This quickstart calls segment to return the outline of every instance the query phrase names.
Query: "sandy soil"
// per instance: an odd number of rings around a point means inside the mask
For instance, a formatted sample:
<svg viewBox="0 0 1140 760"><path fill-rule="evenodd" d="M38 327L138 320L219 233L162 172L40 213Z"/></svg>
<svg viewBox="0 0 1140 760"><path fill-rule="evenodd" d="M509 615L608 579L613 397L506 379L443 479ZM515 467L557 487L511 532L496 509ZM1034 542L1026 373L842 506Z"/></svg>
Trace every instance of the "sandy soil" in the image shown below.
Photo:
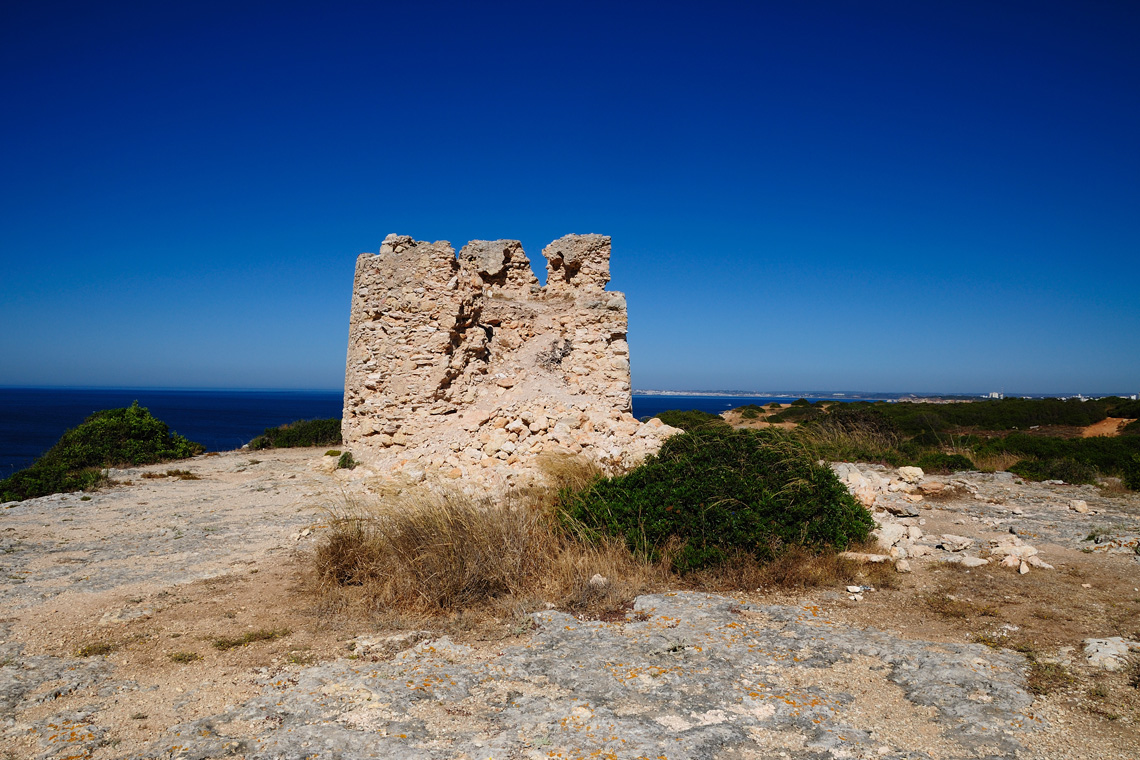
<svg viewBox="0 0 1140 760"><path fill-rule="evenodd" d="M1130 423L1135 421L1134 419L1120 418L1109 418L1085 427L1081 430L1081 437L1085 438L1103 436L1111 437L1118 436L1121 428Z"/></svg>

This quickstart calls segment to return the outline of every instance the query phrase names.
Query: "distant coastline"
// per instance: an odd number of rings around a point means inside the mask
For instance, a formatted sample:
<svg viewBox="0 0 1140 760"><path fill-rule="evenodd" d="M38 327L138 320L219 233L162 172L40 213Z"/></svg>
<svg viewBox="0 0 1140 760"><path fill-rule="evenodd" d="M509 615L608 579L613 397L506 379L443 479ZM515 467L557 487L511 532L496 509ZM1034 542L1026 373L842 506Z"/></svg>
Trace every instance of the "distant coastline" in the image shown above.
<svg viewBox="0 0 1140 760"><path fill-rule="evenodd" d="M903 400L920 402L941 400L950 401L967 401L997 398L1023 398L1030 399L1051 398L1092 400L1099 398L1116 397L1137 399L1138 394L1125 392L1088 394L1067 392L1063 393L1004 393L996 394L992 392L958 393L938 393L839 391L770 391L726 390L683 390L633 389L632 394L638 396L719 397L748 398L782 398L872 400Z"/></svg>

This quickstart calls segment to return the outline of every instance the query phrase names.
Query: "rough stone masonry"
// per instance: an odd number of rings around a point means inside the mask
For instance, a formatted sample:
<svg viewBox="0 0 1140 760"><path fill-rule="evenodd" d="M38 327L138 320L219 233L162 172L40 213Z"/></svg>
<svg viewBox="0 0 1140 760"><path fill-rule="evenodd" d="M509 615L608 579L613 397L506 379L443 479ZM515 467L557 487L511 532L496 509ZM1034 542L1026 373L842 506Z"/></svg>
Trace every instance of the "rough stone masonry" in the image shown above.
<svg viewBox="0 0 1140 760"><path fill-rule="evenodd" d="M564 236L542 250L547 262L547 284L540 285L518 240L470 241L457 255L448 241L430 243L389 234L377 254L362 253L357 261L351 311L343 419L344 441L358 459L420 480L429 474L495 485L509 485L542 452L580 453L609 468L631 465L659 447L664 438L679 431L654 419L642 424L631 415L630 368L625 294L605 290L609 280L610 237L591 234Z"/></svg>

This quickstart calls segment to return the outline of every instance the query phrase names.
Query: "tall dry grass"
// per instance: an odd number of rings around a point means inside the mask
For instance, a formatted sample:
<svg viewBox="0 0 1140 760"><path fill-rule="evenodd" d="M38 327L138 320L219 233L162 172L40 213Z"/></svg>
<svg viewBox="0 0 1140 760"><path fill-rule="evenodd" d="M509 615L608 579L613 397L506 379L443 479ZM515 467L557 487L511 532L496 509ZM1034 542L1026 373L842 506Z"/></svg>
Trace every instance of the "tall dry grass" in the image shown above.
<svg viewBox="0 0 1140 760"><path fill-rule="evenodd" d="M1024 458L1023 456L1009 452L1001 451L1000 452L982 453L975 453L971 452L968 456L973 460L979 471L989 473L1007 471L1009 467Z"/></svg>
<svg viewBox="0 0 1140 760"><path fill-rule="evenodd" d="M670 575L663 565L635 557L618 540L589 544L566 534L558 523L559 490L584 488L602 474L596 467L579 459L552 457L540 463L546 483L512 491L499 498L475 498L456 491L431 490L425 487L389 491L369 500L347 499L332 510L332 525L314 550L315 571L326 591L345 593L373 610L409 616L438 615L460 610L479 609L490 615L549 603L584 613L599 613L651 588L661 586ZM596 574L607 579L605 584L589 583Z"/></svg>
<svg viewBox="0 0 1140 760"><path fill-rule="evenodd" d="M822 459L833 461L876 461L893 462L900 456L897 448L901 441L899 433L889 425L872 417L867 419L854 415L847 416L829 415L799 426L796 431L801 440Z"/></svg>
<svg viewBox="0 0 1140 760"><path fill-rule="evenodd" d="M768 563L759 563L754 556L739 553L722 564L695 573L688 580L693 587L709 591L756 590L778 590L794 592L822 586L842 586L850 584L870 585L876 588L893 588L899 585L899 577L891 563L865 563L832 553L814 554L801 547L792 547ZM873 540L853 547L854 551L877 553L879 549Z"/></svg>

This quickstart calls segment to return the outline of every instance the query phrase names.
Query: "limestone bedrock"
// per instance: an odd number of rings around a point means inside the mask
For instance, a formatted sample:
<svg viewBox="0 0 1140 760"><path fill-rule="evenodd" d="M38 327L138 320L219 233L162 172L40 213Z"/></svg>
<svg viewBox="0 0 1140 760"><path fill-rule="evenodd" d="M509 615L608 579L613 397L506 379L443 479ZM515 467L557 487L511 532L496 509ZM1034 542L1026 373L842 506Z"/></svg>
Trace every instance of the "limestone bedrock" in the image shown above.
<svg viewBox="0 0 1140 760"><path fill-rule="evenodd" d="M655 419L641 424L631 414L630 371L625 294L605 290L609 279L610 237L590 234L565 236L545 247L547 285L540 285L518 240L471 241L456 254L450 243L417 241L408 236L388 235L377 254L362 253L357 261L351 310L343 419L343 439L359 461L420 480L428 474L492 486L512 484L542 452L581 454L610 470L631 466L659 448L665 438L680 431Z"/></svg>

